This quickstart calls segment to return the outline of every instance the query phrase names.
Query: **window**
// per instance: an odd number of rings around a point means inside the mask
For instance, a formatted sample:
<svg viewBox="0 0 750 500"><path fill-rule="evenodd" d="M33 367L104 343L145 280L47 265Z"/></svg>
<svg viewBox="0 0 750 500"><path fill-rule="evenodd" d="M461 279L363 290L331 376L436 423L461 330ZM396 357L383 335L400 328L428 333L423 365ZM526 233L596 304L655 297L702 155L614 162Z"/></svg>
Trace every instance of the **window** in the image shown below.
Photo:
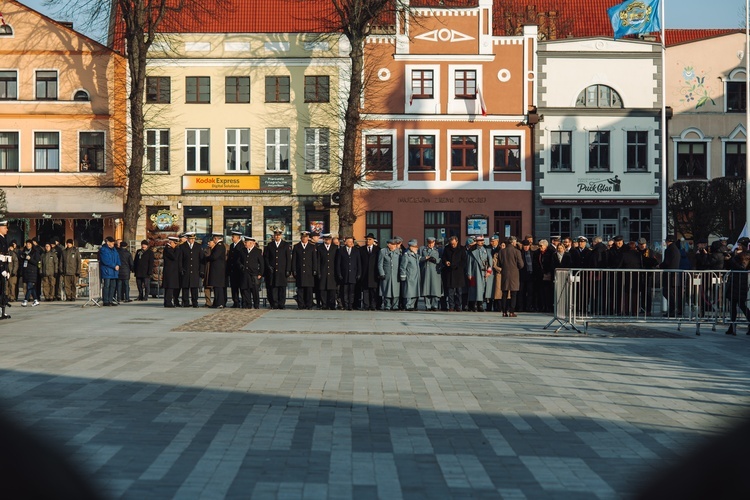
<svg viewBox="0 0 750 500"><path fill-rule="evenodd" d="M250 77L225 77L225 93L226 103L250 103Z"/></svg>
<svg viewBox="0 0 750 500"><path fill-rule="evenodd" d="M455 97L465 99L474 99L476 96L476 70L455 70Z"/></svg>
<svg viewBox="0 0 750 500"><path fill-rule="evenodd" d="M571 234L571 209L551 208L550 211L550 226L549 235L560 235L563 237Z"/></svg>
<svg viewBox="0 0 750 500"><path fill-rule="evenodd" d="M493 138L494 150L494 171L521 171L520 160L520 138L516 136L497 136Z"/></svg>
<svg viewBox="0 0 750 500"><path fill-rule="evenodd" d="M58 132L35 132L34 136L35 166L35 171L59 171L60 165L60 141Z"/></svg>
<svg viewBox="0 0 750 500"><path fill-rule="evenodd" d="M13 34L13 30L11 26L7 24L4 24L0 25L0 36L12 36Z"/></svg>
<svg viewBox="0 0 750 500"><path fill-rule="evenodd" d="M451 136L451 170L460 170L473 171L477 170L478 162L478 155L477 136Z"/></svg>
<svg viewBox="0 0 750 500"><path fill-rule="evenodd" d="M738 177L744 179L746 174L746 142L725 142L725 176L730 177Z"/></svg>
<svg viewBox="0 0 750 500"><path fill-rule="evenodd" d="M147 77L146 82L146 103L154 103L167 104L171 102L171 81L170 77Z"/></svg>
<svg viewBox="0 0 750 500"><path fill-rule="evenodd" d="M105 132L81 132L79 135L79 163L81 172L89 171L96 172L104 172L105 168Z"/></svg>
<svg viewBox="0 0 750 500"><path fill-rule="evenodd" d="M289 128L277 128L275 129L266 129L266 171L289 171Z"/></svg>
<svg viewBox="0 0 750 500"><path fill-rule="evenodd" d="M146 145L147 167L147 172L169 172L170 164L169 158L170 148L170 131L167 129L153 129L151 130L146 130Z"/></svg>
<svg viewBox="0 0 750 500"><path fill-rule="evenodd" d="M250 172L250 129L245 128L241 129L226 129L227 160L226 170L229 172Z"/></svg>
<svg viewBox="0 0 750 500"><path fill-rule="evenodd" d="M36 100L57 100L57 71L52 71L36 71Z"/></svg>
<svg viewBox="0 0 750 500"><path fill-rule="evenodd" d="M610 137L610 132L607 131L603 132L589 132L589 171L605 172L610 170L610 155L609 151Z"/></svg>
<svg viewBox="0 0 750 500"><path fill-rule="evenodd" d="M195 232L197 239L204 241L213 232L212 207L208 206L184 206L184 219L185 223L184 230Z"/></svg>
<svg viewBox="0 0 750 500"><path fill-rule="evenodd" d="M744 113L746 109L747 98L746 93L746 84L744 81L740 82L736 81L728 81L726 84L726 102L727 112L740 113L740 112Z"/></svg>
<svg viewBox="0 0 750 500"><path fill-rule="evenodd" d="M268 103L273 103L290 102L290 77L286 76L267 76L265 79L265 101Z"/></svg>
<svg viewBox="0 0 750 500"><path fill-rule="evenodd" d="M325 128L305 128L305 171L327 171L329 168L329 129Z"/></svg>
<svg viewBox="0 0 750 500"><path fill-rule="evenodd" d="M252 226L252 207L224 207L224 235L231 234L232 231L239 231L245 236L249 237L253 235Z"/></svg>
<svg viewBox="0 0 750 500"><path fill-rule="evenodd" d="M617 92L610 87L603 85L593 85L588 87L579 94L576 103L576 107L605 108L622 108L623 106L621 98Z"/></svg>
<svg viewBox="0 0 750 500"><path fill-rule="evenodd" d="M642 131L627 131L627 171L647 171L648 167L648 132Z"/></svg>
<svg viewBox="0 0 750 500"><path fill-rule="evenodd" d="M305 76L304 98L305 102L316 102L318 103L329 102L329 76L322 75L320 76L314 75L316 76Z"/></svg>
<svg viewBox="0 0 750 500"><path fill-rule="evenodd" d="M366 145L366 169L372 171L393 171L393 137L390 135L366 135L365 141Z"/></svg>
<svg viewBox="0 0 750 500"><path fill-rule="evenodd" d="M629 225L630 239L632 241L636 241L641 238L645 238L646 240L651 241L651 209L630 209Z"/></svg>
<svg viewBox="0 0 750 500"><path fill-rule="evenodd" d="M572 170L571 158L572 138L572 132L568 131L551 131L551 171L556 171L571 172Z"/></svg>
<svg viewBox="0 0 750 500"><path fill-rule="evenodd" d="M0 71L0 100L17 100L17 71Z"/></svg>
<svg viewBox="0 0 750 500"><path fill-rule="evenodd" d="M87 91L85 90L77 90L73 96L73 100L76 101L82 102L86 102L90 101L90 97Z"/></svg>
<svg viewBox="0 0 750 500"><path fill-rule="evenodd" d="M210 148L210 129L186 129L187 149L186 171L190 172L208 172L210 168L209 158Z"/></svg>
<svg viewBox="0 0 750 500"><path fill-rule="evenodd" d="M19 132L0 132L0 171L19 171Z"/></svg>
<svg viewBox="0 0 750 500"><path fill-rule="evenodd" d="M706 143L702 142L679 142L677 145L677 161L678 165L677 172L678 178L683 179L690 179L694 178L701 179L706 179L707 173L707 166Z"/></svg>
<svg viewBox="0 0 750 500"><path fill-rule="evenodd" d="M210 103L211 92L210 85L210 77L186 77L186 103Z"/></svg>
<svg viewBox="0 0 750 500"><path fill-rule="evenodd" d="M266 206L264 209L264 219L265 241L269 241L271 240L276 229L280 229L283 233L283 238L288 241L291 239L292 221L292 208L288 206Z"/></svg>
<svg viewBox="0 0 750 500"><path fill-rule="evenodd" d="M365 233L367 234L372 233L379 242L381 246L385 247L385 242L393 237L393 226L392 228L393 214L391 211L368 211L365 216L366 224Z"/></svg>
<svg viewBox="0 0 750 500"><path fill-rule="evenodd" d="M434 95L434 88L433 81L434 75L433 70L412 70L412 78L411 82L412 88L411 99L432 99Z"/></svg>
<svg viewBox="0 0 750 500"><path fill-rule="evenodd" d="M435 164L435 135L411 135L408 139L408 151L409 163L408 167L410 171L429 171L434 170Z"/></svg>
<svg viewBox="0 0 750 500"><path fill-rule="evenodd" d="M424 211L424 242L429 237L434 237L437 241L445 243L445 241L452 236L461 237L461 211Z"/></svg>

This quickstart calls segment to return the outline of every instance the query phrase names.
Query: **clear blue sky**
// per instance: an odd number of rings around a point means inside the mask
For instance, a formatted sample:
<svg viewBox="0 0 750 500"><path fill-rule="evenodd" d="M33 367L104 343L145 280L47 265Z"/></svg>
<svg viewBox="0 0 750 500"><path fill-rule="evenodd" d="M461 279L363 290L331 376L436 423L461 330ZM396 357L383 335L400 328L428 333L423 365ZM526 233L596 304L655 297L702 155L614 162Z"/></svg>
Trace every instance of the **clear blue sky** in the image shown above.
<svg viewBox="0 0 750 500"><path fill-rule="evenodd" d="M742 12L745 6L745 0L664 0L666 11L665 27L670 28L738 28L742 23ZM25 4L56 19L56 6L51 8L43 6L44 0L20 0ZM57 0L56 4L65 4L68 0ZM81 23L72 18L74 25L80 26ZM71 19L58 19L59 20L71 21ZM249 1L262 1L260 0L245 0Z"/></svg>

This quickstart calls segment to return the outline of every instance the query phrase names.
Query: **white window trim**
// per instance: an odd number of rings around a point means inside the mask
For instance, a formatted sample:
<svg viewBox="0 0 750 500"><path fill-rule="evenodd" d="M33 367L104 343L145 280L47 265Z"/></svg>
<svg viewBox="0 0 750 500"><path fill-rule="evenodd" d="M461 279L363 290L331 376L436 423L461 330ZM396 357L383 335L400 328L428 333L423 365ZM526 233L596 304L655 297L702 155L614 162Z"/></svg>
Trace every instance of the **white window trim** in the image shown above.
<svg viewBox="0 0 750 500"><path fill-rule="evenodd" d="M494 163L494 137L519 137L519 158L521 178L521 182L526 182L526 157L524 153L526 140L526 135L521 132L506 130L490 130L489 136L491 138L489 143L490 147L489 153L491 174L490 179L494 174L509 175L507 174L516 175L520 172L512 171L496 171Z"/></svg>
<svg viewBox="0 0 750 500"><path fill-rule="evenodd" d="M70 100L72 101L84 103L82 102L91 102L91 93L87 90L83 88L77 88L72 91ZM82 91L87 95L88 99L87 101L75 101L75 94Z"/></svg>
<svg viewBox="0 0 750 500"><path fill-rule="evenodd" d="M632 128L624 128L622 132L622 157L623 159L622 170L624 174L632 173L635 174L641 174L653 172L654 162L655 158L653 148L652 135L655 129L649 128L638 129L636 126ZM632 170L628 169L627 161L628 135L629 132L644 132L647 134L646 151L646 170ZM612 149L612 144L610 144L610 154L616 154L616 150Z"/></svg>
<svg viewBox="0 0 750 500"><path fill-rule="evenodd" d="M420 64L422 65L405 65L405 113L441 114L440 105L440 97L441 83L440 64L428 65ZM412 79L412 70L433 70L433 99L411 99Z"/></svg>
<svg viewBox="0 0 750 500"><path fill-rule="evenodd" d="M34 129L31 134L32 140L32 172L44 174L56 174L63 173L63 168L62 161L64 157L63 152L62 130ZM37 170L36 165L36 146L35 139L36 133L58 133L58 149L59 157L58 161L59 163L57 171L43 170Z"/></svg>
<svg viewBox="0 0 750 500"><path fill-rule="evenodd" d="M14 132L18 134L18 172L14 171L0 170L0 173L12 173L14 172L19 173L23 172L22 168L23 162L23 148L21 147L22 143L22 131L18 129L15 130L11 129L0 129L0 133L12 133Z"/></svg>
<svg viewBox="0 0 750 500"><path fill-rule="evenodd" d="M186 128L184 140L185 142L185 164L184 162L185 173L190 175L204 173L210 173L210 158L211 152L210 148L211 140L211 128ZM188 147L195 147L196 149L196 167L202 167L195 170L188 170ZM209 165L204 166L200 164L200 152L203 147L208 148L209 154ZM208 140L208 144L204 146L199 142L200 138L200 131L207 130L209 135ZM188 146L188 136L191 131L197 132L196 135L196 144L193 146Z"/></svg>
<svg viewBox="0 0 750 500"><path fill-rule="evenodd" d="M304 152L302 156L305 167L305 173L330 173L331 157L331 129L326 127L304 127L303 135L304 147ZM328 130L328 141L326 145L328 149L328 168L323 168L307 169L307 146L308 146L306 134L307 129L315 130L315 143L313 144L315 147L315 164L320 166L320 146L324 145L320 141L320 135L318 131L323 129Z"/></svg>
<svg viewBox="0 0 750 500"><path fill-rule="evenodd" d="M286 144L289 149L288 154L288 161L291 163L292 153L292 146L291 148L292 138L291 129L286 127L270 127L264 129L264 141L265 145L264 150L264 159L265 157L264 166L265 172L270 173L291 173L291 164L289 164L286 170L280 168L272 169L268 169L268 148L269 144L267 135L269 130L273 130L277 131L282 130L287 130L289 139L288 143ZM278 146L283 146L281 142L276 142L272 145L276 146L275 152L274 165L280 167L280 157L279 153L280 149ZM279 136L281 134L276 133L275 136ZM278 140L280 138L276 137L274 138Z"/></svg>
<svg viewBox="0 0 750 500"><path fill-rule="evenodd" d="M0 71L7 72L16 72L16 95L15 99L6 99L0 100L0 103L6 102L15 103L19 102L19 72L18 68L0 68Z"/></svg>
<svg viewBox="0 0 750 500"><path fill-rule="evenodd" d="M483 66L479 65L455 64L448 65L449 70L448 79L448 97L447 114L482 115L480 99L464 99L455 97L455 72L458 70L471 70L476 71L476 80L477 90L483 91ZM483 93L486 103L486 93Z"/></svg>
<svg viewBox="0 0 750 500"><path fill-rule="evenodd" d="M365 180L365 176L367 172L366 167L366 135L387 135L391 136L393 152L392 182L397 180L398 165L397 144L397 133L396 129L366 129L362 131L362 146L361 151L363 168L360 174L360 179ZM408 166L404 169L407 170Z"/></svg>
<svg viewBox="0 0 750 500"><path fill-rule="evenodd" d="M452 136L462 136L477 135L477 170L473 171L467 170L459 170L454 172L461 175L468 174L477 174L477 181L485 181L484 174L484 170L485 163L483 158L484 154L482 129L447 129L446 151L447 165L447 180L452 181L453 168L452 161Z"/></svg>
<svg viewBox="0 0 750 500"><path fill-rule="evenodd" d="M59 70L55 68L34 68L33 73L34 77L33 84L33 93L34 101L43 102L41 103L60 101L60 93L61 95L60 83ZM56 79L57 95L55 99L45 99L39 100L37 94L37 90L36 86L37 82L37 73L40 71L54 71L56 74Z"/></svg>
<svg viewBox="0 0 750 500"><path fill-rule="evenodd" d="M169 168L167 171L157 170L145 170L144 173L152 175L168 175L172 169L171 152L171 146L172 138L171 129L167 128L150 128L144 130L144 138L145 146L144 155L146 156L143 160L147 163L148 148L149 148L147 135L149 131L154 131L157 139L155 146L156 150L156 157L157 163L160 163L161 157L161 149L163 146L160 141L160 132L168 131L170 143L166 145L167 149L167 154L169 161Z"/></svg>
<svg viewBox="0 0 750 500"><path fill-rule="evenodd" d="M252 150L251 146L252 140L252 130L248 127L243 127L237 128L233 127L225 128L225 157L224 161L225 169L225 173L230 174L249 174L252 169ZM247 143L249 157L248 162L248 170L243 170L239 168L234 170L229 169L229 154L228 150L230 145L239 148L245 145L241 143L241 130L248 130L248 145ZM236 131L237 142L233 144L229 144L228 133L231 130ZM239 162L240 156L238 151L237 157Z"/></svg>
<svg viewBox="0 0 750 500"><path fill-rule="evenodd" d="M731 82L739 82L746 83L746 68L736 68L726 77L722 78L723 82L723 102L724 100L723 111L724 113L728 113L727 106L728 101L727 97L727 84ZM741 112L730 112L733 114L744 114Z"/></svg>
<svg viewBox="0 0 750 500"><path fill-rule="evenodd" d="M693 179L696 180L705 180L707 181L712 179L711 170L711 143L714 137L705 136L700 129L693 127L689 127L682 132L679 136L672 136L673 146L673 180L678 182L678 147L680 143L685 142L695 143L696 142L702 142L706 144L706 153L707 163L706 168L707 174L705 179Z"/></svg>
<svg viewBox="0 0 750 500"><path fill-rule="evenodd" d="M0 38L15 38L15 30L11 24L6 22L5 25L10 28L11 32L10 34L5 33L5 34L0 35Z"/></svg>
<svg viewBox="0 0 750 500"><path fill-rule="evenodd" d="M427 136L431 135L435 137L435 162L434 169L416 172L414 172L420 175L430 173L434 173L436 182L440 180L440 146L441 130L437 129L405 129L404 134L403 166L404 178L405 182L409 180L409 137L412 135Z"/></svg>
<svg viewBox="0 0 750 500"><path fill-rule="evenodd" d="M104 134L104 154L103 158L104 164L101 171L86 172L92 174L103 174L107 172L107 148L108 144L107 137L107 132L104 130L98 130L93 129L89 130L80 130L77 132L77 136L76 163L76 171L81 174L80 165L80 156L81 143L80 138L82 133L100 133Z"/></svg>
<svg viewBox="0 0 750 500"><path fill-rule="evenodd" d="M544 147L544 157L546 166L545 171L547 173L562 174L571 174L576 172L575 165L575 154L576 152L574 147L576 143L576 129L572 128L562 129L564 128L558 128L556 129L545 129L545 138L546 144ZM571 170L567 171L561 170L552 170L552 148L551 135L556 132L569 132L571 135Z"/></svg>
<svg viewBox="0 0 750 500"><path fill-rule="evenodd" d="M747 141L745 128L743 124L739 124L727 137L720 137L722 143L721 170L721 175L722 177L726 176L726 147L727 143L744 143ZM742 138L738 138L741 134ZM747 148L746 150L746 156L747 154Z"/></svg>

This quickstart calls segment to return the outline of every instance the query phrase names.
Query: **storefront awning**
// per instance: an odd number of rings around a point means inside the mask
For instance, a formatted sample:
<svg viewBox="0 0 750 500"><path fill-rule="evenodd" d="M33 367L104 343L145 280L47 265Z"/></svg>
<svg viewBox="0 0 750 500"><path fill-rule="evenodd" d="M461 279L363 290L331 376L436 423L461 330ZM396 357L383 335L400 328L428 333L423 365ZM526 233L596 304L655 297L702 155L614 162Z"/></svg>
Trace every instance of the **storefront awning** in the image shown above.
<svg viewBox="0 0 750 500"><path fill-rule="evenodd" d="M84 219L104 217L121 217L123 212L124 188L76 187L25 187L21 188L11 187L4 189L6 196L8 218L41 218L45 215L55 218L75 218Z"/></svg>

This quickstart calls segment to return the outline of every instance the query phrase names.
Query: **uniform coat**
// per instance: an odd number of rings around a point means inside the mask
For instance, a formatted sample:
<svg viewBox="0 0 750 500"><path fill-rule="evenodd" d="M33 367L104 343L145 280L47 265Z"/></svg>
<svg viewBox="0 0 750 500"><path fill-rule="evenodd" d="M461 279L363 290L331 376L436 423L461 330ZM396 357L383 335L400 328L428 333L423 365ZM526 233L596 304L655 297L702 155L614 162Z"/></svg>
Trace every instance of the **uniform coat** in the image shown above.
<svg viewBox="0 0 750 500"><path fill-rule="evenodd" d="M491 267L492 262L490 252L483 246L478 246L468 253L468 264L466 274L474 286L470 286L468 300L471 301L483 301L487 295L491 295L492 287L488 280L488 271Z"/></svg>
<svg viewBox="0 0 750 500"><path fill-rule="evenodd" d="M500 260L500 264L502 268L501 287L501 291L518 291L520 288L520 270L524 268L524 260L521 251L514 246L509 245L499 252Z"/></svg>
<svg viewBox="0 0 750 500"><path fill-rule="evenodd" d="M282 287L286 288L287 282L287 276L292 272L292 264L291 247L289 243L283 240L277 245L275 241L271 241L267 243L264 250L264 254L266 274L266 287Z"/></svg>
<svg viewBox="0 0 750 500"><path fill-rule="evenodd" d="M41 260L42 266L42 277L52 277L56 276L59 270L59 263L57 253L53 250L44 253Z"/></svg>
<svg viewBox="0 0 750 500"><path fill-rule="evenodd" d="M434 296L439 297L443 295L442 284L442 279L440 273L442 265L442 260L437 247L430 248L425 246L420 249L419 254L419 258L421 274L421 296Z"/></svg>
<svg viewBox="0 0 750 500"><path fill-rule="evenodd" d="M292 253L292 261L291 268L294 275L297 287L312 288L315 284L315 278L318 273L318 266L317 253L314 244L308 241L305 247L300 241L293 246ZM272 242L271 246L276 246Z"/></svg>
<svg viewBox="0 0 750 500"><path fill-rule="evenodd" d="M465 248L459 244L455 249L450 244L444 248L442 258L443 268L441 274L445 288L462 288L466 286L466 282L465 278L466 272L467 257ZM450 266L445 265L450 261Z"/></svg>
<svg viewBox="0 0 750 500"><path fill-rule="evenodd" d="M250 250L243 248L237 251L237 263L240 267L242 273L240 285L241 289L247 289L251 286L257 286L261 283L258 277L264 275L265 266L262 252L259 247L255 246Z"/></svg>
<svg viewBox="0 0 750 500"><path fill-rule="evenodd" d="M221 241L215 245L206 259L209 264L209 273L207 277L207 282L206 286L221 288L226 287L226 247Z"/></svg>
<svg viewBox="0 0 750 500"><path fill-rule="evenodd" d="M352 247L350 252L347 251L347 247L343 246L338 251L336 258L336 274L341 284L355 285L361 276L361 260L357 248Z"/></svg>
<svg viewBox="0 0 750 500"><path fill-rule="evenodd" d="M178 257L177 253L179 247L173 249L168 245L164 247L162 258L163 256L163 263L162 286L165 289L176 289L180 288L179 277Z"/></svg>
<svg viewBox="0 0 750 500"><path fill-rule="evenodd" d="M339 250L337 246L331 244L327 250L325 245L320 245L317 250L318 254L319 272L319 289L333 291L337 290L338 286L336 275L336 257Z"/></svg>
<svg viewBox="0 0 750 500"><path fill-rule="evenodd" d="M407 250L401 257L399 268L399 279L402 283L401 296L407 298L416 298L420 297L420 284L421 278L420 274L419 255L411 250Z"/></svg>
<svg viewBox="0 0 750 500"><path fill-rule="evenodd" d="M243 260L246 249L241 240L236 243L232 242L227 247L227 258L226 269L229 282L233 288L239 288L243 277L243 272L241 260Z"/></svg>
<svg viewBox="0 0 750 500"><path fill-rule="evenodd" d="M200 272L201 268L202 249L197 243L193 243L192 250L187 242L179 245L180 251L180 280L181 288L197 288L201 286Z"/></svg>
<svg viewBox="0 0 750 500"><path fill-rule="evenodd" d="M379 284L378 277L378 258L380 249L377 245L373 245L371 251L368 251L368 247L364 246L360 248L362 283L362 288L377 288Z"/></svg>
<svg viewBox="0 0 750 500"><path fill-rule="evenodd" d="M381 296L384 298L400 298L399 269L402 249L398 248L392 251L386 247L380 250L378 258L378 269L379 277L382 278L380 285Z"/></svg>

